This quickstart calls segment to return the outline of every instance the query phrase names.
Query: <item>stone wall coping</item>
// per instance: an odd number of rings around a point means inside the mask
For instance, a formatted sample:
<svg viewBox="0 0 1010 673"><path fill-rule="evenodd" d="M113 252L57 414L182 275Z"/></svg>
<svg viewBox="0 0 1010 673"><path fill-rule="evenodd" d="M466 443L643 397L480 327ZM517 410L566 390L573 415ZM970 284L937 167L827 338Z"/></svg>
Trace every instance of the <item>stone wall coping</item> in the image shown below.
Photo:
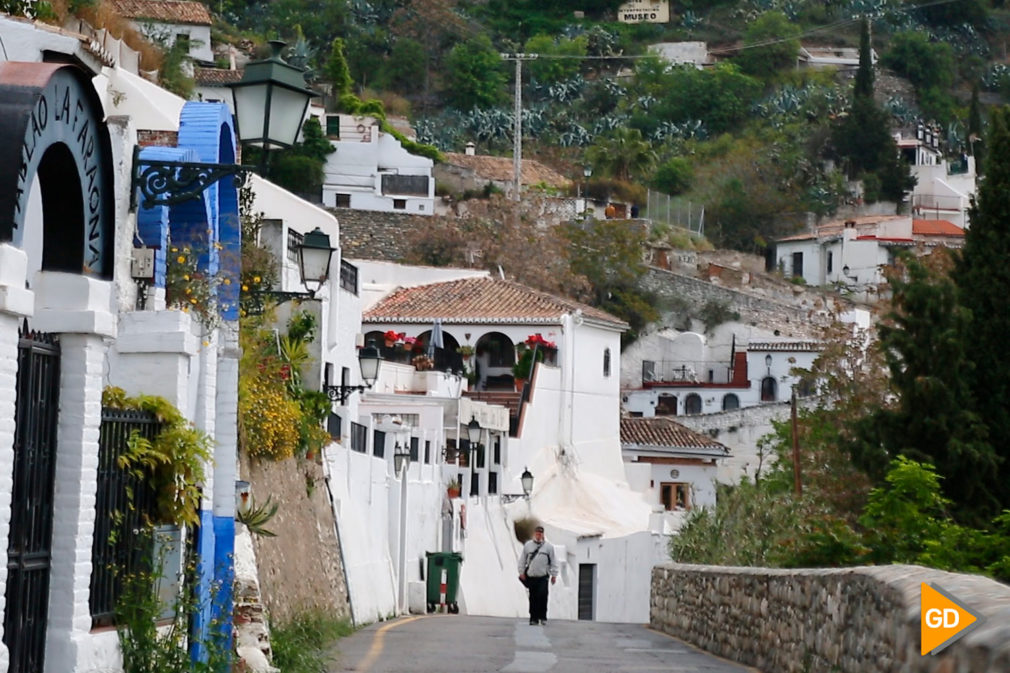
<svg viewBox="0 0 1010 673"><path fill-rule="evenodd" d="M32 327L43 332L90 334L109 337L115 336L117 327L116 316L112 309L113 282L70 273L49 271L40 271L35 275L36 312Z"/></svg>
<svg viewBox="0 0 1010 673"><path fill-rule="evenodd" d="M770 671L843 671L911 673L915 672L1004 673L1010 670L1010 586L990 578L911 565L900 565L810 569L779 569L666 563L653 567L651 625L709 650ZM919 655L921 583L940 587L982 618L984 622L936 656ZM741 633L756 634L744 648ZM792 661L800 654L814 659L801 664Z"/></svg>

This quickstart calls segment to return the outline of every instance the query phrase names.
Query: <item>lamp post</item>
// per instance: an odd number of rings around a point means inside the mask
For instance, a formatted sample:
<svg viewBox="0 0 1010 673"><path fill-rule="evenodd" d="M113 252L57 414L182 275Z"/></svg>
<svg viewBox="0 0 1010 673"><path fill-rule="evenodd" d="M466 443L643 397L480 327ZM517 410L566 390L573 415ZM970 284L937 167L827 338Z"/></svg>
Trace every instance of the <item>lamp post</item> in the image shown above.
<svg viewBox="0 0 1010 673"><path fill-rule="evenodd" d="M524 493L524 496L528 499L531 494L533 487L534 478L531 472L525 467L520 479Z"/></svg>
<svg viewBox="0 0 1010 673"><path fill-rule="evenodd" d="M588 190L588 183L590 178L592 174L592 168L589 164L583 167L583 174L585 179L584 184L584 194L587 201L589 197Z"/></svg>
<svg viewBox="0 0 1010 673"><path fill-rule="evenodd" d="M765 357L765 362L767 370L767 375L771 376L770 375L770 370L772 362L772 357L769 353Z"/></svg>
<svg viewBox="0 0 1010 673"><path fill-rule="evenodd" d="M410 452L409 445L397 442L394 448L394 470L400 481L400 506L398 564L398 612L404 613L406 605L406 591L405 570L406 566L407 488L407 471L410 461Z"/></svg>
<svg viewBox="0 0 1010 673"><path fill-rule="evenodd" d="M228 85L232 90L238 142L262 148L265 156L259 171L264 172L269 148L287 148L296 143L310 98L320 94L306 88L302 71L279 58L284 42L272 41L273 56L247 64L241 81ZM138 146L134 151L133 173L131 187L131 210L136 210L138 189L145 209L160 205L171 205L200 198L201 193L222 178L232 175L237 185L241 187L252 167L243 165L154 160L141 158Z"/></svg>
<svg viewBox="0 0 1010 673"><path fill-rule="evenodd" d="M320 95L306 87L302 70L284 61L280 55L286 43L276 40L269 42L272 52L271 57L247 63L240 81L229 85L232 90L233 100L240 142L263 149L264 155L261 166L266 167L270 148L290 148L297 140L310 98Z"/></svg>
<svg viewBox="0 0 1010 673"><path fill-rule="evenodd" d="M378 372L383 359L374 340L369 340L368 346L360 349L358 356L361 377L365 384L351 385L343 383L334 385L324 385L323 390L331 401L339 401L341 406L345 405L351 393L360 392L372 387L378 377Z"/></svg>

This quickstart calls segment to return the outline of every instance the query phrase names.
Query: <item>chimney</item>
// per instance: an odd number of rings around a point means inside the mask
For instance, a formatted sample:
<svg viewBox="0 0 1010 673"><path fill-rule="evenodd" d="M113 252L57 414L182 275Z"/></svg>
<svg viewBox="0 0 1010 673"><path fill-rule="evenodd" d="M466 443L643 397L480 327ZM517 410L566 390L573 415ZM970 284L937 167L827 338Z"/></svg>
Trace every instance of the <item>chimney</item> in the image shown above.
<svg viewBox="0 0 1010 673"><path fill-rule="evenodd" d="M473 141L468 141L465 147L465 155L470 156L475 156L475 145Z"/></svg>

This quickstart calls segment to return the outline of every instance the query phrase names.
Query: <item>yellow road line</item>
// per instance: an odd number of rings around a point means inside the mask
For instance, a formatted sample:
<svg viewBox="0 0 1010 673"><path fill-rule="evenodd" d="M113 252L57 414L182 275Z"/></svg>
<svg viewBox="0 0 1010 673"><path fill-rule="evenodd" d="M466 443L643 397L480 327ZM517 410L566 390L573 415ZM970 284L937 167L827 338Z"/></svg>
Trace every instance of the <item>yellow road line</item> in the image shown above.
<svg viewBox="0 0 1010 673"><path fill-rule="evenodd" d="M355 670L364 672L369 670L381 654L383 650L383 644L385 632L396 627L421 618L420 616L415 616L391 622L379 628L376 632L370 649L364 658L358 665Z"/></svg>

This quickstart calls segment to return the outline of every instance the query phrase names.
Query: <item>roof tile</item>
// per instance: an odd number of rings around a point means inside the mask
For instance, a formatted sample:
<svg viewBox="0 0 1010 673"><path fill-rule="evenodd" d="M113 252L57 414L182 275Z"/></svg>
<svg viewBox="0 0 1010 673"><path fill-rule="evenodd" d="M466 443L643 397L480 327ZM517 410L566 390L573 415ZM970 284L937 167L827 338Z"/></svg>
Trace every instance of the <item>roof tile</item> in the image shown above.
<svg viewBox="0 0 1010 673"><path fill-rule="evenodd" d="M485 277L478 277L397 289L367 310L362 317L362 323L431 323L436 317L448 324L476 323L557 324L562 315L580 310L585 318L602 322L620 329L627 329L627 323L608 313L584 304L545 293L511 281Z"/></svg>
<svg viewBox="0 0 1010 673"><path fill-rule="evenodd" d="M199 67L195 69L195 80L198 85L209 86L223 86L240 81L244 71L216 68L205 68Z"/></svg>
<svg viewBox="0 0 1010 673"><path fill-rule="evenodd" d="M964 237L965 233L963 229L951 222L946 220L935 220L913 219L913 235L920 235L951 236L960 237Z"/></svg>
<svg viewBox="0 0 1010 673"><path fill-rule="evenodd" d="M621 419L620 434L622 444L636 444L640 446L657 447L664 447L721 449L728 454L728 449L722 444L703 434L694 431L666 417L627 417Z"/></svg>
<svg viewBox="0 0 1010 673"><path fill-rule="evenodd" d="M170 23L183 23L188 24L211 25L212 21L210 13L206 6L200 2L185 0L113 0L113 6L118 14L124 17L134 19L144 19Z"/></svg>

